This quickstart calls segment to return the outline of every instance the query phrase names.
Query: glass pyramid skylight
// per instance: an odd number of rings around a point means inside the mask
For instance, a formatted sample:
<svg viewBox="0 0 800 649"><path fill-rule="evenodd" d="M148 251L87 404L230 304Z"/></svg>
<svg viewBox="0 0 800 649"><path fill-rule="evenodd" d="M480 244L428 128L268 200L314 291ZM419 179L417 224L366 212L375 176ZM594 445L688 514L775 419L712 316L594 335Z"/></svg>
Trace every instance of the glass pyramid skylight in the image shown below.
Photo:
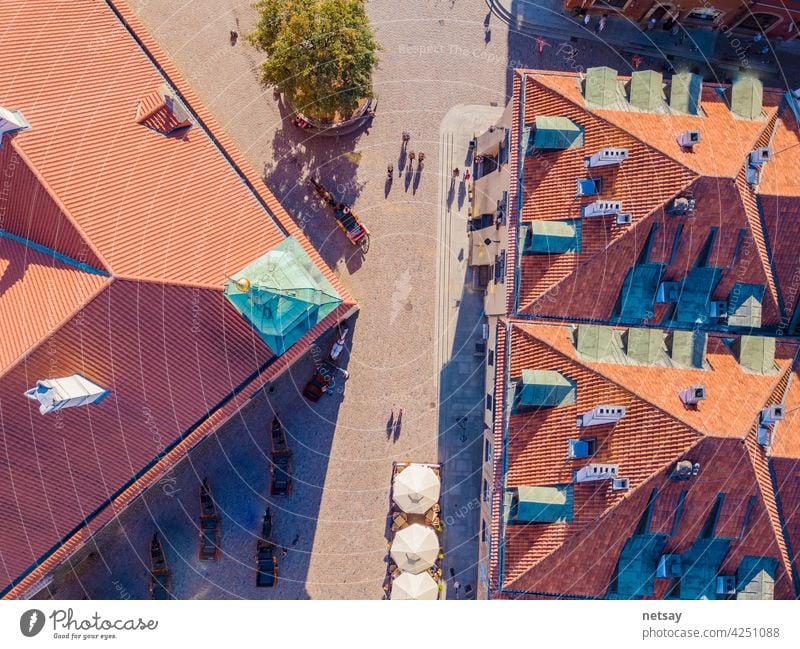
<svg viewBox="0 0 800 649"><path fill-rule="evenodd" d="M290 237L232 277L225 285L224 294L233 307L252 325L271 349L281 355L306 333L335 309L342 301L341 297L312 261L299 243Z"/></svg>

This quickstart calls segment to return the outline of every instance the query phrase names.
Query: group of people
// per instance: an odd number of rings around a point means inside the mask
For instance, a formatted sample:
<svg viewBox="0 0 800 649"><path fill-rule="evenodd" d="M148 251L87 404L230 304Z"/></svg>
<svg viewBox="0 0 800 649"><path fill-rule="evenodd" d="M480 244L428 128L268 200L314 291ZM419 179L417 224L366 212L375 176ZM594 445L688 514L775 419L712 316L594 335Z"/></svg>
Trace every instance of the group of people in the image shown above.
<svg viewBox="0 0 800 649"><path fill-rule="evenodd" d="M414 160L418 160L418 167L420 171L424 166L425 154L422 150L417 154L412 150L408 150L407 155L409 162L409 168L413 167ZM407 147L411 137L409 132L403 130L402 137L402 150L405 151ZM390 182L393 178L394 172L394 167L392 163L387 166L387 175ZM403 174L401 169L399 175Z"/></svg>

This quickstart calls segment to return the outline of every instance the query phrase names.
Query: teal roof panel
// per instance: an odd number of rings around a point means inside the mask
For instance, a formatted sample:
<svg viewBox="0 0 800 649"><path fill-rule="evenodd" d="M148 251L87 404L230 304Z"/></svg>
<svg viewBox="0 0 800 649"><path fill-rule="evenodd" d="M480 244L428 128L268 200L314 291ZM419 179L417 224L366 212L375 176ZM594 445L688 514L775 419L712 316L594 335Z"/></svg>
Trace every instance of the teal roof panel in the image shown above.
<svg viewBox="0 0 800 649"><path fill-rule="evenodd" d="M523 370L522 375L517 384L513 404L512 412L522 411L529 409L543 407L555 407L576 403L576 384L557 372L548 370Z"/></svg>
<svg viewBox="0 0 800 649"><path fill-rule="evenodd" d="M555 254L580 252L581 240L581 219L571 219L560 221L543 221L537 220L530 222L523 247L523 254Z"/></svg>
<svg viewBox="0 0 800 649"><path fill-rule="evenodd" d="M535 149L556 150L562 150L582 147L584 143L584 128L566 117L538 115L535 121L534 141L533 145Z"/></svg>
<svg viewBox="0 0 800 649"><path fill-rule="evenodd" d="M552 523L563 522L570 523L573 519L573 487L570 483L565 485L545 486L521 486L516 488L513 493L509 521L513 523Z"/></svg>

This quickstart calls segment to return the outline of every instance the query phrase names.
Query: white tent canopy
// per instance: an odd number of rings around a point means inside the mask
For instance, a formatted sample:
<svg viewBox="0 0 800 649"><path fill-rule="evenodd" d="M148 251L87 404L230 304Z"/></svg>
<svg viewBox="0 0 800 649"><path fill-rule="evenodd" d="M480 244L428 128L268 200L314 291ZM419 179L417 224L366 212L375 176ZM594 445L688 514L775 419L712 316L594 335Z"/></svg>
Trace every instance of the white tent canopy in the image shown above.
<svg viewBox="0 0 800 649"><path fill-rule="evenodd" d="M390 555L400 570L416 574L422 573L433 565L438 555L440 548L438 538L434 530L427 526L415 523L397 532L391 546Z"/></svg>
<svg viewBox="0 0 800 649"><path fill-rule="evenodd" d="M441 486L439 478L430 467L420 464L411 464L401 471L394 479L393 498L395 502L404 512L414 514L425 514L439 499Z"/></svg>
<svg viewBox="0 0 800 649"><path fill-rule="evenodd" d="M428 572L423 572L419 574L414 574L407 572L402 572L398 577L393 580L391 595L391 600L437 600L439 593L437 584Z"/></svg>

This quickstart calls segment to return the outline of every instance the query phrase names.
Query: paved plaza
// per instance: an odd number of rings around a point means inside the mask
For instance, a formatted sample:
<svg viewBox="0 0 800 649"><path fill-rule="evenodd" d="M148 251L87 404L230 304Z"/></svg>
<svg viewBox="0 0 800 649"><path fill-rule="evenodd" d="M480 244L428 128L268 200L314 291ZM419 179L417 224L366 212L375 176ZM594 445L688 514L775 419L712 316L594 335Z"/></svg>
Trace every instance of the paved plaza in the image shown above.
<svg viewBox="0 0 800 649"><path fill-rule="evenodd" d="M147 598L149 537L160 532L173 574L173 592L178 598L381 598L386 565L390 476L393 461L441 462L444 466L445 570L450 598L454 581L475 586L483 371L474 344L481 340L482 296L471 291L466 263L465 190L458 182L451 188L451 168L465 165L467 138L496 119L509 99L512 67L571 68L614 61L614 54L554 41L538 54L531 37L511 32L479 0L372 0L367 7L383 52L374 81L378 99L377 117L365 131L337 138L311 137L293 127L279 99L259 85L257 67L262 57L241 38L231 46L230 30L246 34L256 19L249 0L195 0L185 4L158 0L130 0L135 11L280 200L359 302L360 312L350 323L346 364L350 377L339 392L311 405L300 394L318 359L329 352L333 334L275 384L273 393L258 392L242 412L97 536L95 545L78 555L74 569L59 573L44 597ZM307 180L312 173L347 196L373 235L365 256L335 227L332 216L310 196ZM268 497L268 427L275 410L281 413L294 454L294 491L292 497ZM207 476L222 515L222 559L217 563L197 560L198 484ZM269 506L274 516L274 539L281 547L279 585L273 589L255 588L254 555L263 512ZM426 152L425 169L387 180L387 163L401 170L401 132L411 132L410 149ZM392 409L404 409L401 429L386 430Z"/></svg>

